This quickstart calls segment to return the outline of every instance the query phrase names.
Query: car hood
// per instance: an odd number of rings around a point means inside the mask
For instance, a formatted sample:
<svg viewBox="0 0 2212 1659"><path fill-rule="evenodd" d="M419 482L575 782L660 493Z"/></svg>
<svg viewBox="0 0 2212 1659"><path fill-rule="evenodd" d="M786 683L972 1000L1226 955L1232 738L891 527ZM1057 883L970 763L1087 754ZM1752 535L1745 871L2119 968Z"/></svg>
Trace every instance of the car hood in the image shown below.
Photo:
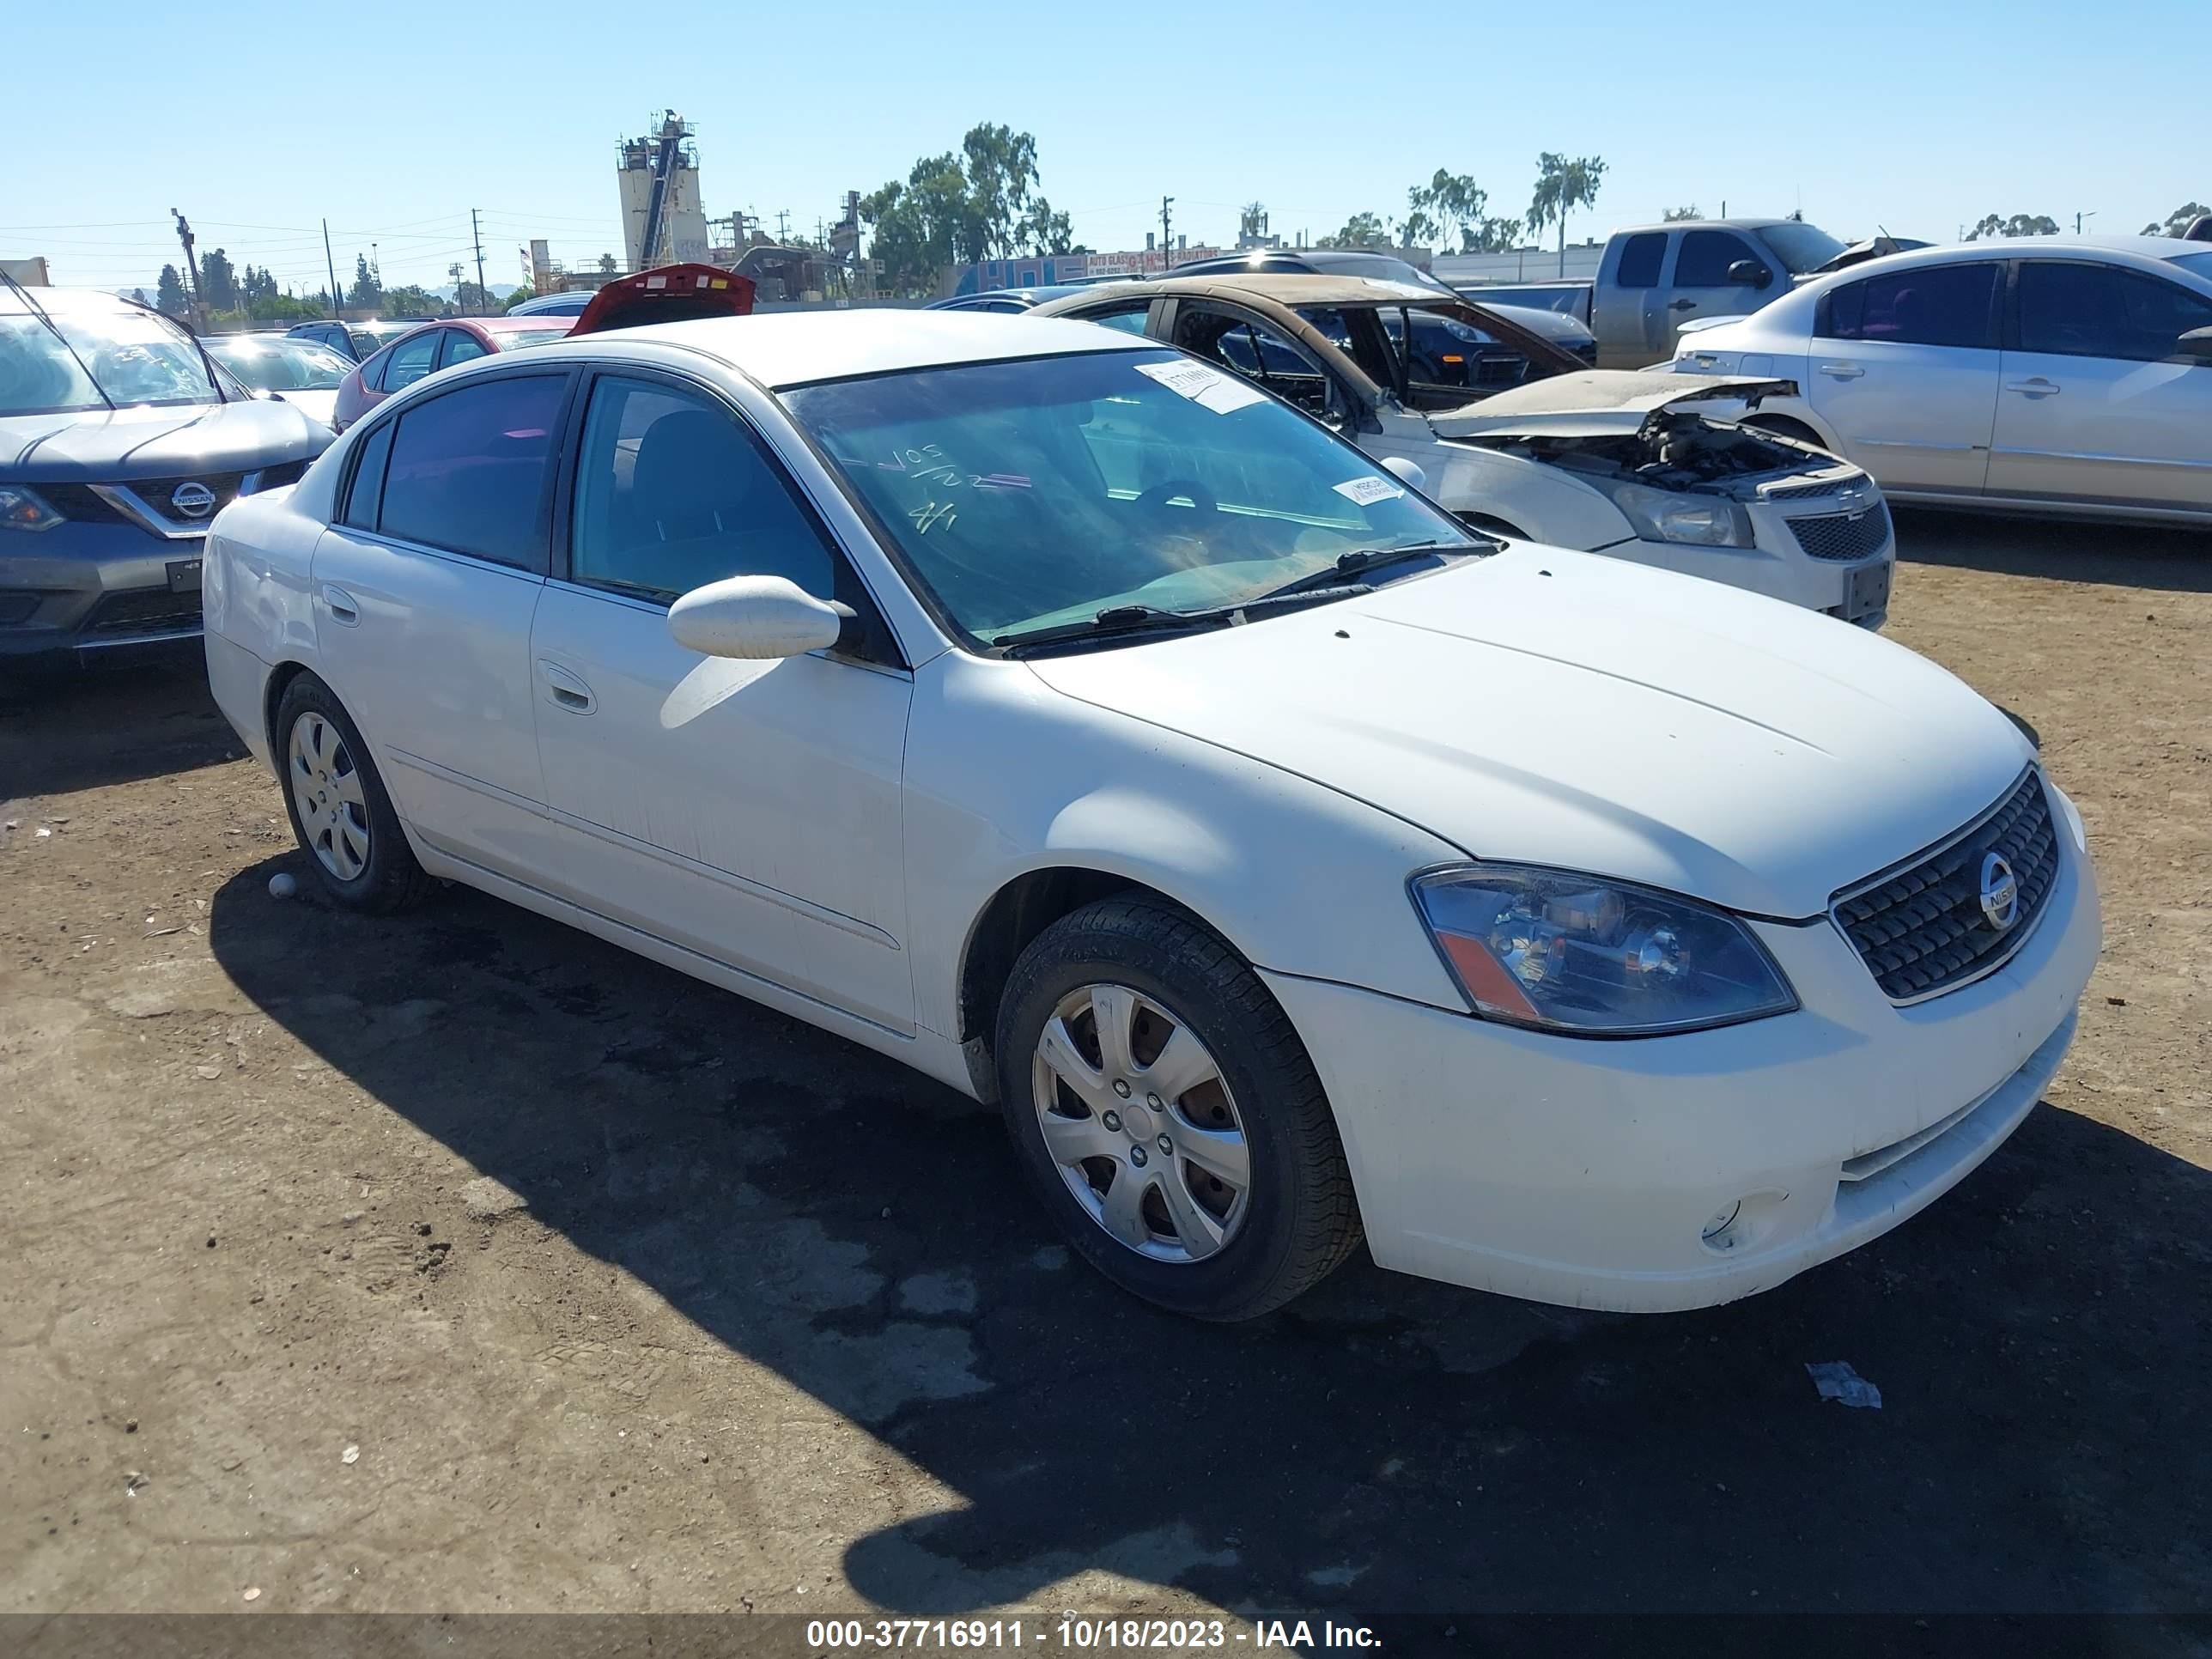
<svg viewBox="0 0 2212 1659"><path fill-rule="evenodd" d="M1648 884L1757 915L1798 920L1823 913L1834 892L1921 850L1972 819L2014 784L2033 751L2007 717L1941 667L1867 631L1730 587L1595 556L1525 544L1354 599L1202 635L1027 662L1060 693L1209 742L1328 786L1418 825L1476 857L1540 863Z"/></svg>
<svg viewBox="0 0 2212 1659"><path fill-rule="evenodd" d="M1440 436L1510 438L1590 435L1637 431L1650 416L1662 410L1696 406L1706 412L1729 416L1755 406L1764 397L1795 395L1795 382L1764 378L1687 374L1663 368L1638 371L1589 370L1555 376L1504 391L1459 409L1430 415L1429 424Z"/></svg>
<svg viewBox="0 0 2212 1659"><path fill-rule="evenodd" d="M289 402L258 400L174 408L147 408L0 418L0 477L32 482L105 482L244 471L316 456L332 441L330 428Z"/></svg>

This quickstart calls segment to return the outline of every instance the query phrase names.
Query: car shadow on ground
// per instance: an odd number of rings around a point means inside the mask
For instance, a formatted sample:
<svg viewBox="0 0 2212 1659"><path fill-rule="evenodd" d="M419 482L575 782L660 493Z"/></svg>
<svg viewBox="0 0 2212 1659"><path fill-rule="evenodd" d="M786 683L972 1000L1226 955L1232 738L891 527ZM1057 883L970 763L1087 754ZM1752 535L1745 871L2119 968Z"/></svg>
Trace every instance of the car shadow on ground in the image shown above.
<svg viewBox="0 0 2212 1659"><path fill-rule="evenodd" d="M2089 523L2051 517L2036 518L1899 507L1894 510L1899 556L1903 562L1962 568L2000 574L2165 591L2212 592L2212 531Z"/></svg>
<svg viewBox="0 0 2212 1659"><path fill-rule="evenodd" d="M198 640L130 663L79 669L73 666L28 674L0 673L0 801L63 793L183 771L242 757L246 752L212 700Z"/></svg>
<svg viewBox="0 0 2212 1659"><path fill-rule="evenodd" d="M957 1506L849 1542L850 1583L886 1608L933 1614L1016 1601L1084 1567L1181 1587L1229 1606L1377 1612L2203 1611L2212 1572L2203 1424L2212 1417L2212 1323L2205 1316L2212 1175L2091 1120L2046 1105L1964 1187L1899 1233L1760 1298L1702 1314L1639 1319L1540 1308L1382 1273L1364 1256L1294 1308L1247 1327L1206 1327L1153 1312L1068 1261L1024 1189L997 1116L887 1060L533 915L458 888L410 917L368 921L266 893L291 854L240 872L213 897L210 936L219 964L270 1017L392 1110L524 1198L537 1219L650 1288L714 1339L811 1392L961 1496ZM1805 1365L1843 1360L1881 1389L1879 1411L1821 1402Z"/></svg>

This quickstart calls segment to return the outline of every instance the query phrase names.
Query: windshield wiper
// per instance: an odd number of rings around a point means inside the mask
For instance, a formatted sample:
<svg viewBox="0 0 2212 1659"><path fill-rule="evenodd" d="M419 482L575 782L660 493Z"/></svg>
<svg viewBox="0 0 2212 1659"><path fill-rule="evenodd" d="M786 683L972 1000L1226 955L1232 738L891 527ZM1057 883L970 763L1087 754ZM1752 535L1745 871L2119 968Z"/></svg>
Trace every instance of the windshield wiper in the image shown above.
<svg viewBox="0 0 2212 1659"><path fill-rule="evenodd" d="M1333 564L1266 592L1256 602L1284 597L1335 588L1351 579L1388 565L1415 560L1450 556L1464 556L1494 550L1498 544L1434 541L1393 547L1352 550L1339 556Z"/></svg>
<svg viewBox="0 0 2212 1659"><path fill-rule="evenodd" d="M1230 625L1233 618L1233 607L1182 611L1139 604L1107 607L1088 619L995 635L990 642L1002 648L1052 644L1072 640L1103 639L1164 631L1188 631Z"/></svg>
<svg viewBox="0 0 2212 1659"><path fill-rule="evenodd" d="M1148 634L1202 631L1236 625L1279 611L1330 602L1373 592L1371 585L1347 580L1333 568L1320 574L1327 581L1264 593L1235 604L1189 611L1174 611L1138 603L1109 607L1087 620L997 635L991 640L994 646L1012 650L1077 641L1100 641Z"/></svg>

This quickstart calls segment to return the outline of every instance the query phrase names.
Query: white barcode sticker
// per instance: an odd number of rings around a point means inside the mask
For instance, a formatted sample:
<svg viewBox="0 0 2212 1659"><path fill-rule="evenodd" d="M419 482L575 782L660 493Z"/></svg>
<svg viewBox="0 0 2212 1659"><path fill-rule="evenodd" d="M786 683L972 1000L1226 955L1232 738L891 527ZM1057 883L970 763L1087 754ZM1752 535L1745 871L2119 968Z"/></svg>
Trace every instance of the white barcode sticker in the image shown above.
<svg viewBox="0 0 2212 1659"><path fill-rule="evenodd" d="M1347 481L1334 486L1334 490L1357 505L1366 507L1382 501L1402 497L1406 491L1383 477L1370 476Z"/></svg>
<svg viewBox="0 0 2212 1659"><path fill-rule="evenodd" d="M1173 392L1218 414L1225 414L1264 400L1266 393L1240 379L1194 361L1183 360L1167 363L1142 363L1135 365L1138 371Z"/></svg>

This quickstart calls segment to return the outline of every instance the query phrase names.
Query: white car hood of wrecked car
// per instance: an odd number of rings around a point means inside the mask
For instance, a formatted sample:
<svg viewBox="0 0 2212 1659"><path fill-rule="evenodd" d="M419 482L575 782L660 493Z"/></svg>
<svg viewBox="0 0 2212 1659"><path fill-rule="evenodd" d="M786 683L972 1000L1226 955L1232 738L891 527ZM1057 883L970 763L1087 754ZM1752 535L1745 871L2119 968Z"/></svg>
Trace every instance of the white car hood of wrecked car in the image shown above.
<svg viewBox="0 0 2212 1659"><path fill-rule="evenodd" d="M1036 676L1063 694L1207 741L1327 786L1418 825L1479 858L1540 863L1644 883L1757 915L1794 920L1820 915L1836 891L1920 851L1970 822L2014 782L2033 752L2007 717L1935 663L1860 629L1726 586L1589 555L1523 544L1350 599L1194 636L1028 661Z"/></svg>
<svg viewBox="0 0 2212 1659"><path fill-rule="evenodd" d="M1431 429L1444 438L1572 437L1636 432L1650 415L1661 410L1683 410L1723 419L1736 418L1769 396L1796 396L1794 381L1728 375L1684 374L1665 368L1638 371L1592 370L1559 375L1500 392L1459 409L1430 415Z"/></svg>

